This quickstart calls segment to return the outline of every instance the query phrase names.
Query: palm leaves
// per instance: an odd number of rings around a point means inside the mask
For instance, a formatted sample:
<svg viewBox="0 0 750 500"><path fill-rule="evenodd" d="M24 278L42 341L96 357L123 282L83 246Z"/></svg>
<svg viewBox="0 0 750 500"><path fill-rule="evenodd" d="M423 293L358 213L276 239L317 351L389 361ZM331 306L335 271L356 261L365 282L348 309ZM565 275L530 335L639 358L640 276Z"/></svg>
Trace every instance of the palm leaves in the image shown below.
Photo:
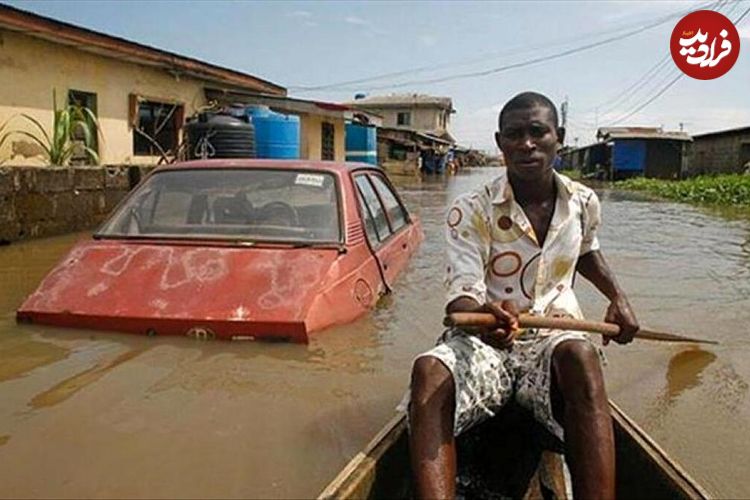
<svg viewBox="0 0 750 500"><path fill-rule="evenodd" d="M96 151L91 147L95 136L99 131L98 120L91 110L83 106L72 104L58 109L55 90L53 92L53 115L52 134L50 135L36 118L25 113L21 113L12 117L0 126L0 147L13 135L24 136L42 148L45 156L51 165L62 166L67 165L76 153L81 151L96 163L99 163L99 157ZM2 132L14 118L22 118L32 125L36 132L16 129Z"/></svg>

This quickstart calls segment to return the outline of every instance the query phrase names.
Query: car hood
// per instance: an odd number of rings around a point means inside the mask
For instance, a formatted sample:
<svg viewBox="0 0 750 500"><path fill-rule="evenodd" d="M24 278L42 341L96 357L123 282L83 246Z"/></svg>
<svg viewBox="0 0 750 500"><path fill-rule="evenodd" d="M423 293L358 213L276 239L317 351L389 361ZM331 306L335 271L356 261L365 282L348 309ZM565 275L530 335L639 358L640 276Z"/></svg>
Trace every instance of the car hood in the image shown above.
<svg viewBox="0 0 750 500"><path fill-rule="evenodd" d="M336 249L275 247L271 248L211 246L94 240L78 244L46 277L35 292L22 304L17 315L19 320L86 328L98 328L154 334L185 334L206 332L208 336L286 337L295 340L306 334L305 319L311 304L328 279L329 270L339 254Z"/></svg>

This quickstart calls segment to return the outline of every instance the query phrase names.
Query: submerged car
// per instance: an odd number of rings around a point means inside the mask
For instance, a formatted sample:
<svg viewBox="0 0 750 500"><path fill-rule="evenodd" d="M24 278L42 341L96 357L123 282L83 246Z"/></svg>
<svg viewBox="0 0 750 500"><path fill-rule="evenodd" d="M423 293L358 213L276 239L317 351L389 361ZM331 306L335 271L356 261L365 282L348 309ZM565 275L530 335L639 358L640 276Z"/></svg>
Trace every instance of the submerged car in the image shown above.
<svg viewBox="0 0 750 500"><path fill-rule="evenodd" d="M198 160L156 168L118 207L91 239L75 245L17 310L17 321L77 328L111 330L150 335L184 335L204 339L269 339L307 342L309 334L330 326L346 323L366 313L393 284L424 237L419 219L408 213L383 171L371 165L327 162L256 160Z"/></svg>

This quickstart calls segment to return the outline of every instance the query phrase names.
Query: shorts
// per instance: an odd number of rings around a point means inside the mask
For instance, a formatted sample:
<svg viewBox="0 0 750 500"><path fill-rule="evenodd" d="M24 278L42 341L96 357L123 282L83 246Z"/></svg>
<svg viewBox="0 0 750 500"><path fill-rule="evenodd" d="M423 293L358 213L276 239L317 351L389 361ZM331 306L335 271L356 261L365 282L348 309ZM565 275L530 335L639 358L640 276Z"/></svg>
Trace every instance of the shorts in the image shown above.
<svg viewBox="0 0 750 500"><path fill-rule="evenodd" d="M551 400L551 364L553 351L562 341L575 340L593 343L588 335L578 332L558 330L526 330L514 342L511 350L496 349L485 343L476 336L467 334L460 329L449 329L442 336L437 346L417 357L431 356L441 361L452 374L456 392L455 398L454 435L458 435L473 426L495 415L512 397L522 407L530 411L537 421L563 442L563 428L553 416ZM404 411L408 408L409 394L398 407ZM595 345L601 361L605 362L603 352Z"/></svg>

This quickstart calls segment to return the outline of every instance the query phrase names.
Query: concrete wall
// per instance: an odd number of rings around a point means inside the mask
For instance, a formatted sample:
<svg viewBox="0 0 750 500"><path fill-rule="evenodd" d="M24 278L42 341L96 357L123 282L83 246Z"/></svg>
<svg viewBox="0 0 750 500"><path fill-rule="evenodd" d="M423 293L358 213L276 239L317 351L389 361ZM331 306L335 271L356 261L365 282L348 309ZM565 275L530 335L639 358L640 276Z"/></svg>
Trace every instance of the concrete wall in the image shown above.
<svg viewBox="0 0 750 500"><path fill-rule="evenodd" d="M401 112L407 112L411 113L411 124L404 127L412 129L431 131L439 130L443 131L448 129L450 116L444 109L437 108L412 108L405 106L402 108L366 108L370 111L383 116L383 127L401 127L397 123L397 115ZM446 124L444 128L440 121L440 115L445 115Z"/></svg>
<svg viewBox="0 0 750 500"><path fill-rule="evenodd" d="M345 161L345 122L343 118L329 118L316 115L305 114L300 116L301 120L300 129L300 156L302 159L315 160L321 160L322 144L322 124L324 121L334 124L334 161L341 162Z"/></svg>
<svg viewBox="0 0 750 500"><path fill-rule="evenodd" d="M744 164L750 160L750 131L746 131L703 137L694 137L691 160L688 169L688 175L697 175L709 173L739 173L743 171Z"/></svg>
<svg viewBox="0 0 750 500"><path fill-rule="evenodd" d="M92 228L101 223L122 198L130 191L131 185L152 168L148 166L74 167L67 168L49 167L11 166L0 168L0 244L32 238L66 233Z"/></svg>
<svg viewBox="0 0 750 500"><path fill-rule="evenodd" d="M52 93L55 88L59 106L66 103L69 89L96 93L99 120L103 137L98 145L102 164L141 164L154 163L159 157L133 156L133 132L129 125L129 94L133 93L151 99L184 104L186 117L205 104L202 82L185 77L177 78L163 70L96 55L6 30L0 30L0 73L2 77L0 88L0 124L17 113L27 113L39 120L49 130L52 125ZM33 157L37 149L28 141L18 136L0 149L0 162L11 163L18 165L43 164L43 160ZM11 129L19 128L38 133L27 121L16 118L10 125Z"/></svg>

